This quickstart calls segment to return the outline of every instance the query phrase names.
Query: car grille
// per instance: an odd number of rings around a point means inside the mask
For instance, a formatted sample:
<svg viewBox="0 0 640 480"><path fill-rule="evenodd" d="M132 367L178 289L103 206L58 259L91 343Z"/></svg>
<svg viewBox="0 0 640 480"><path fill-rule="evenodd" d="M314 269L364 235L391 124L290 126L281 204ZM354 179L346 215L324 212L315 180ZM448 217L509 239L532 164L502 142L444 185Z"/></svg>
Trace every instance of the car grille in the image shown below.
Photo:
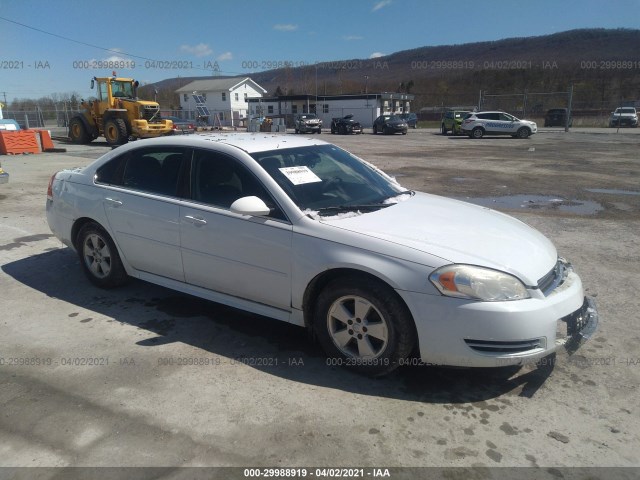
<svg viewBox="0 0 640 480"><path fill-rule="evenodd" d="M559 259L553 269L538 281L537 285L544 295L547 296L552 293L555 289L563 283L571 268L569 264L562 259Z"/></svg>
<svg viewBox="0 0 640 480"><path fill-rule="evenodd" d="M542 337L537 339L514 341L493 341L483 340L465 339L465 342L472 350L483 353L504 354L521 353L536 349L545 348L545 341Z"/></svg>

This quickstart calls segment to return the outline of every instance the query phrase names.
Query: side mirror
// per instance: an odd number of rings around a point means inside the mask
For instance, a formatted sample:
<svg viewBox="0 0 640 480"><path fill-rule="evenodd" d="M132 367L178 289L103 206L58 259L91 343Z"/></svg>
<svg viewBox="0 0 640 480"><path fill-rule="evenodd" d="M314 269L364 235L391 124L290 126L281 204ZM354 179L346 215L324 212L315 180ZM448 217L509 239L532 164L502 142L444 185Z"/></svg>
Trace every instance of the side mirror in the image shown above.
<svg viewBox="0 0 640 480"><path fill-rule="evenodd" d="M233 213L245 215L258 216L265 216L269 214L270 210L264 202L263 200L255 196L248 196L246 197L242 197L231 204L230 209Z"/></svg>
<svg viewBox="0 0 640 480"><path fill-rule="evenodd" d="M95 85L95 80L93 79L91 80L91 84L90 88L93 89Z"/></svg>

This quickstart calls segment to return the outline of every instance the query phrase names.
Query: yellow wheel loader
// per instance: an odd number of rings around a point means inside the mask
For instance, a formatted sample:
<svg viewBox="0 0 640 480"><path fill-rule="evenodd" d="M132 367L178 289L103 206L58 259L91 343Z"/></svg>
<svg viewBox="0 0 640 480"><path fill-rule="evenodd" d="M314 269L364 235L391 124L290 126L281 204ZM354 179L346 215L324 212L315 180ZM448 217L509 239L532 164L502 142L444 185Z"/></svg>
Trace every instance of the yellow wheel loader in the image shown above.
<svg viewBox="0 0 640 480"><path fill-rule="evenodd" d="M94 77L91 81L92 90L97 84L96 99L88 101L82 101L83 110L71 119L69 125L69 137L74 143L83 144L89 143L99 136L104 136L109 145L115 146L124 144L130 139L147 138L173 134L173 125L171 120L163 120L160 115L159 103L155 102L139 100L137 94L138 82L130 78L117 78L114 71L113 77Z"/></svg>

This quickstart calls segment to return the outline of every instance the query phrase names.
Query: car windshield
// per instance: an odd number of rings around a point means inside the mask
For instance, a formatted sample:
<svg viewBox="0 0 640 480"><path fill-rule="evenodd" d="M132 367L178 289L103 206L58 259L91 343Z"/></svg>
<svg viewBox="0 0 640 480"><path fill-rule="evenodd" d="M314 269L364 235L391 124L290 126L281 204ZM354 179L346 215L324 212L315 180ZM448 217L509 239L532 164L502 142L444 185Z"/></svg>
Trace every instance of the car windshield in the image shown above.
<svg viewBox="0 0 640 480"><path fill-rule="evenodd" d="M299 117L302 119L313 119L317 118L315 114L306 114Z"/></svg>
<svg viewBox="0 0 640 480"><path fill-rule="evenodd" d="M631 108L619 108L617 111L617 113L626 114L634 114L636 113L635 109Z"/></svg>
<svg viewBox="0 0 640 480"><path fill-rule="evenodd" d="M390 199L406 192L398 183L377 168L359 159L347 152L333 145L314 145L310 146L253 153L252 157L260 164L298 206L302 210L316 211L328 215L333 215L339 211L372 210L387 207Z"/></svg>

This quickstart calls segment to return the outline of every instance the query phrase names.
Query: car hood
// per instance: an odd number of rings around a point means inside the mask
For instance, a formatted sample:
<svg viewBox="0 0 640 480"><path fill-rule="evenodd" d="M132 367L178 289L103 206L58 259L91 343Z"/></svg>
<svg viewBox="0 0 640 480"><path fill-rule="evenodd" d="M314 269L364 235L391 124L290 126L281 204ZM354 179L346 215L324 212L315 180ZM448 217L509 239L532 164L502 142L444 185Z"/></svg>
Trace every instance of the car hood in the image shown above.
<svg viewBox="0 0 640 480"><path fill-rule="evenodd" d="M443 197L421 193L416 193L412 198L374 212L343 218L331 217L322 219L322 223L363 235L402 245L444 259L448 263L460 263L477 265L508 272L518 277L529 286L536 285L539 279L548 273L557 262L557 252L554 246L545 236L517 219L490 209Z"/></svg>

